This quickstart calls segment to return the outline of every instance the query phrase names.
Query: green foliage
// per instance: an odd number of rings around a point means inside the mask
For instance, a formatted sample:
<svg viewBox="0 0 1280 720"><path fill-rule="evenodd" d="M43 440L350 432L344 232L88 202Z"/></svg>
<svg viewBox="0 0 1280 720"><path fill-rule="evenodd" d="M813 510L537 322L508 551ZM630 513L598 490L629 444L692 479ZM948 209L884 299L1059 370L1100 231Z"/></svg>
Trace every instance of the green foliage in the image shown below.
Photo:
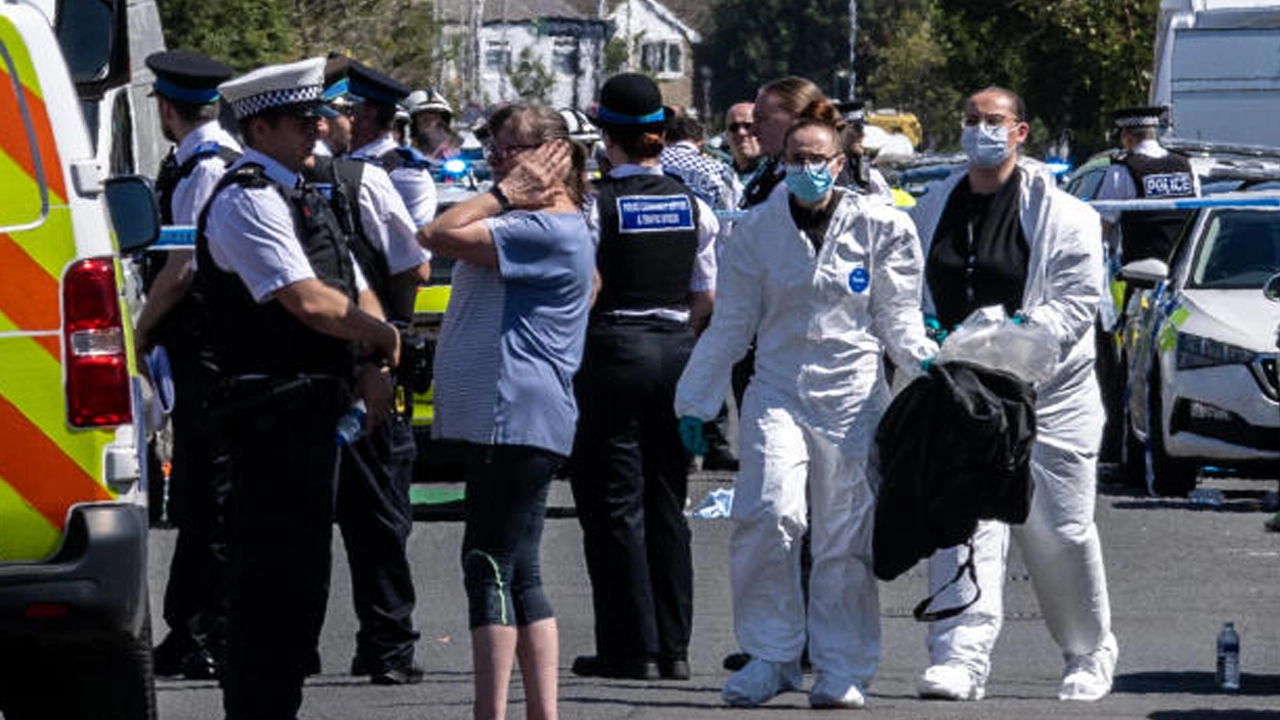
<svg viewBox="0 0 1280 720"><path fill-rule="evenodd" d="M275 0L160 0L159 4L167 47L199 52L226 62L239 71L246 71L262 64L296 59L299 55L298 38L290 19L290 5Z"/></svg>
<svg viewBox="0 0 1280 720"><path fill-rule="evenodd" d="M625 70L628 60L627 43L625 39L618 37L613 37L606 42L603 52L603 73L606 78Z"/></svg>
<svg viewBox="0 0 1280 720"><path fill-rule="evenodd" d="M716 81L712 88L712 106L718 111L735 102L754 98L757 88L769 80L789 75L805 76L824 88L832 87L837 72L848 69L849 48L848 1L844 0L724 0L714 9L715 27L698 50L698 64L710 66Z"/></svg>
<svg viewBox="0 0 1280 720"><path fill-rule="evenodd" d="M544 104L550 102L550 95L556 83L556 76L527 46L520 53L516 63L507 69L508 79L516 93L522 100L539 102Z"/></svg>
<svg viewBox="0 0 1280 720"><path fill-rule="evenodd" d="M1034 123L1032 150L1069 132L1077 155L1105 147L1110 110L1144 101L1150 80L1154 29L1159 0L859 0L856 69L859 96L872 98L876 106L915 112L938 146L955 147L958 137L955 120L965 96L987 85L1002 85L1024 96ZM712 66L716 80L711 99L717 112L735 101L752 98L758 85L791 73L809 78L824 88L832 88L832 75L848 67L848 4L846 0L723 0L714 9L715 27L700 50L700 62Z"/></svg>

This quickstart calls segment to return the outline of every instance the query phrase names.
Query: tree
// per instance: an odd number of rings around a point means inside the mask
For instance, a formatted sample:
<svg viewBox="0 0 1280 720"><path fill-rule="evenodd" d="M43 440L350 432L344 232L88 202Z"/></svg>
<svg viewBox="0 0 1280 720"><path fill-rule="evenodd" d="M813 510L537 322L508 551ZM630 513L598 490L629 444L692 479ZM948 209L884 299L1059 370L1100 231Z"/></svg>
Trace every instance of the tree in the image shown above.
<svg viewBox="0 0 1280 720"><path fill-rule="evenodd" d="M899 12L886 15L885 20L892 18L864 43L864 33L859 35L859 57L868 73L858 75L864 80L858 96L874 101L875 107L893 107L901 111L915 113L925 130L927 148L949 143L962 98L960 91L948 83L945 70L947 59L937 40L933 29L937 8L935 2L927 1L896 8Z"/></svg>
<svg viewBox="0 0 1280 720"><path fill-rule="evenodd" d="M527 47L520 52L517 62L507 69L508 79L520 99L548 103L556 82L556 77L535 54Z"/></svg>
<svg viewBox="0 0 1280 720"><path fill-rule="evenodd" d="M299 55L298 40L290 20L289 6L275 0L161 0L159 4L167 47L195 51L226 62L238 71L246 71L262 64L296 59Z"/></svg>
<svg viewBox="0 0 1280 720"><path fill-rule="evenodd" d="M844 0L725 0L714 9L714 28L697 51L698 64L710 67L717 81L712 90L712 104L716 113L735 102L753 98L759 86L771 80L790 75L806 76L821 87L830 88L840 69L847 71L849 54L848 1Z"/></svg>

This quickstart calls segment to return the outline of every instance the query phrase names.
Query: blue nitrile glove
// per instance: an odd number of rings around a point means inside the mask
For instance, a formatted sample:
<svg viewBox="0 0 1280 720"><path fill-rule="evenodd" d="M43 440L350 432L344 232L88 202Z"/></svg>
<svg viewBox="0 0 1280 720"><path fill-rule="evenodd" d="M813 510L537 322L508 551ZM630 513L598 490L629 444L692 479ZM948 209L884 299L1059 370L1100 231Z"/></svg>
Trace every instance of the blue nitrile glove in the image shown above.
<svg viewBox="0 0 1280 720"><path fill-rule="evenodd" d="M1020 313L1016 313L1012 316L1011 321L1015 324L1020 325L1024 324L1027 320L1025 316Z"/></svg>
<svg viewBox="0 0 1280 720"><path fill-rule="evenodd" d="M945 340L949 333L948 330L942 327L939 320L933 315L929 314L924 314L924 322L927 336L940 346Z"/></svg>
<svg viewBox="0 0 1280 720"><path fill-rule="evenodd" d="M679 418L679 433L681 441L687 451L693 456L704 456L708 448L703 429L703 421L696 417L686 415Z"/></svg>
<svg viewBox="0 0 1280 720"><path fill-rule="evenodd" d="M925 358L920 361L920 367L922 371L928 373L934 361L934 357L930 356Z"/></svg>

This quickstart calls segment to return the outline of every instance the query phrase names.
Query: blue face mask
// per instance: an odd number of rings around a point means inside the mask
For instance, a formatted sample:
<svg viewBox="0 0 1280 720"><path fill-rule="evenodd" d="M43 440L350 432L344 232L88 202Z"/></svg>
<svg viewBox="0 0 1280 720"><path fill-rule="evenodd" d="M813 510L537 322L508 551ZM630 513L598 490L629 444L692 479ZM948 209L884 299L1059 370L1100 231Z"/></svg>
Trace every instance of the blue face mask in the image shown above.
<svg viewBox="0 0 1280 720"><path fill-rule="evenodd" d="M799 165L788 164L786 168L785 183L792 194L802 203L810 204L818 202L830 191L834 183L834 178L830 170L829 163L811 165L806 163Z"/></svg>
<svg viewBox="0 0 1280 720"><path fill-rule="evenodd" d="M1007 160L1012 152L1008 144L1009 128L1005 126L990 126L984 123L962 128L961 145L972 166L988 169L999 167Z"/></svg>

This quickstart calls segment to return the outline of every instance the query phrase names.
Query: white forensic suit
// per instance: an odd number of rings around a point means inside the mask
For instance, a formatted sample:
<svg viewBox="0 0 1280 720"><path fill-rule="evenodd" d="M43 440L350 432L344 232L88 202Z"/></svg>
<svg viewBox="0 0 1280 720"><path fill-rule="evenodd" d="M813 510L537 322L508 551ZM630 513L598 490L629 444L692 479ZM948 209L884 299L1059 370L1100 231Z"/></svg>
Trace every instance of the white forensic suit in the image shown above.
<svg viewBox="0 0 1280 720"><path fill-rule="evenodd" d="M867 686L876 669L879 655L879 606L871 554L873 512L877 483L868 473L868 459L878 422L891 399L880 355L887 349L900 371L919 372L919 362L937 350L924 334L919 304L924 259L910 218L877 200L837 188L831 202L838 203L819 251L792 221L786 189L777 191L737 222L720 258L715 312L678 382L675 404L677 415L713 419L729 389L731 368L756 337L755 372L745 393L741 424L741 470L735 482L730 562L735 631L741 647L754 658L794 665L792 688L799 686L799 660L806 641L806 614L800 576L801 539L806 529L806 492L812 521L812 564L807 632L810 659L817 675L814 687Z"/></svg>
<svg viewBox="0 0 1280 720"><path fill-rule="evenodd" d="M1112 654L1106 674L1108 687L1115 656L1115 641L1111 634L1109 602L1099 536L1094 521L1097 455L1105 418L1094 368L1094 321L1102 291L1102 247L1099 218L1093 209L1056 187L1051 178L1032 163L1022 163L1019 203L1020 224L1030 249L1021 312L1029 321L1049 329L1057 340L1060 360L1052 379L1037 387L1037 433L1031 459L1034 494L1027 523L1013 527L994 521L981 521L974 538L976 571L982 598L958 617L930 624L927 640L932 665L962 665L971 672L980 696L990 669L990 655L1003 621L1002 595L1010 533L1019 545L1049 631L1064 653L1069 670L1076 659L1105 650ZM926 259L948 197L966 173L954 174L926 195L914 211ZM962 546L938 551L930 560L930 592L935 592L949 581L969 551ZM954 585L935 601L936 607L950 607L973 595L966 581ZM924 289L925 312L935 311L927 282Z"/></svg>

